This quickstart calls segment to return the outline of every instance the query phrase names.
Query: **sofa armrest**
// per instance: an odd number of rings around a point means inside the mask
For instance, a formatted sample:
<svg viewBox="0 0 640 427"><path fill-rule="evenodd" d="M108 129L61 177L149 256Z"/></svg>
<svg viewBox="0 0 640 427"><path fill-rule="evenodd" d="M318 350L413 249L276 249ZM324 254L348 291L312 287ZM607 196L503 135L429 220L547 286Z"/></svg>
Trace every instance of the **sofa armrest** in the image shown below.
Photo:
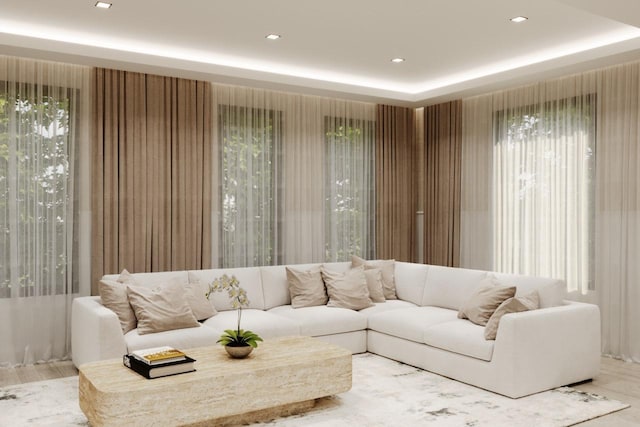
<svg viewBox="0 0 640 427"><path fill-rule="evenodd" d="M121 357L127 353L127 347L117 315L111 310L103 306L99 297L78 297L73 300L71 326L72 360L76 367L88 362Z"/></svg>
<svg viewBox="0 0 640 427"><path fill-rule="evenodd" d="M596 305L565 301L565 305L505 315L501 320L495 344L492 362L499 364L504 373L502 380L506 381L517 378L517 382L508 385L515 395L521 396L532 393L536 390L551 388L593 378L599 372L601 353L601 333L599 309Z"/></svg>

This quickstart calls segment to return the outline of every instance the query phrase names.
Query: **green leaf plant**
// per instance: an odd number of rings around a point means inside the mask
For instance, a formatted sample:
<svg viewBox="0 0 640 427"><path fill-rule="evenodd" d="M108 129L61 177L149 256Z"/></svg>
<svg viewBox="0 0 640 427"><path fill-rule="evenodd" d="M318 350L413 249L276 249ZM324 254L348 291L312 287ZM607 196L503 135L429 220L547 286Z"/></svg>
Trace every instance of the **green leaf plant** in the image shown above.
<svg viewBox="0 0 640 427"><path fill-rule="evenodd" d="M242 307L249 307L249 301L245 290L240 287L240 283L234 275L230 277L225 274L209 283L209 290L205 295L208 300L213 292L227 292L230 299L232 307L238 311L238 320L236 329L227 329L217 342L224 346L240 347L249 346L256 348L263 339L251 331L241 329Z"/></svg>

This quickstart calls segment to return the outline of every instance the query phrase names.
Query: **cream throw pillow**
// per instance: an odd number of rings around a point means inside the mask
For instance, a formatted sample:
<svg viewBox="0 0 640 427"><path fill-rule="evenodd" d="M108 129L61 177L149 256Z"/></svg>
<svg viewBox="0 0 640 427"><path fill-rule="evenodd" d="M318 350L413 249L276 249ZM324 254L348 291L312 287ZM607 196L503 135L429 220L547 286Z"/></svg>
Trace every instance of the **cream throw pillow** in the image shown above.
<svg viewBox="0 0 640 427"><path fill-rule="evenodd" d="M533 291L532 293L521 297L513 297L506 300L496 309L486 324L484 334L486 340L495 340L496 338L500 320L506 314L538 309L539 307L539 296L537 291Z"/></svg>
<svg viewBox="0 0 640 427"><path fill-rule="evenodd" d="M152 288L142 286L128 285L127 290L128 298L138 320L137 330L140 335L177 329L195 327L199 325L184 295L184 287L181 283L172 282L160 285L156 285Z"/></svg>
<svg viewBox="0 0 640 427"><path fill-rule="evenodd" d="M287 280L291 299L291 307L298 308L327 305L328 298L323 280L321 274L320 267L316 267L308 270L302 271L286 267Z"/></svg>
<svg viewBox="0 0 640 427"><path fill-rule="evenodd" d="M496 286L491 279L484 279L482 284L474 294L463 304L458 313L458 318L463 319L468 319L474 323L482 326L486 325L489 319L502 302L514 296L516 291L516 286Z"/></svg>
<svg viewBox="0 0 640 427"><path fill-rule="evenodd" d="M198 321L202 321L214 316L217 312L212 303L206 296L209 286L198 282L191 282L184 285L184 295L188 304L190 307L195 317Z"/></svg>
<svg viewBox="0 0 640 427"><path fill-rule="evenodd" d="M367 261L353 254L351 258L352 264L352 268L364 265L365 269L380 269L382 273L383 291L385 299L397 299L395 284L395 260L387 260Z"/></svg>
<svg viewBox="0 0 640 427"><path fill-rule="evenodd" d="M127 294L127 285L134 283L131 275L125 268L116 281L110 280L100 280L98 288L102 303L106 307L114 312L117 316L124 334L136 328L136 319L135 314L129 302Z"/></svg>
<svg viewBox="0 0 640 427"><path fill-rule="evenodd" d="M384 292L383 285L382 276L382 272L377 268L372 269L364 270L364 274L366 279L369 292L369 296L372 302L376 303L380 303L385 302Z"/></svg>
<svg viewBox="0 0 640 427"><path fill-rule="evenodd" d="M327 304L328 307L338 307L347 309L358 310L370 307L374 305L369 297L369 293L363 265L349 270L343 273L328 270L323 267L321 270L322 276L326 285L329 300Z"/></svg>

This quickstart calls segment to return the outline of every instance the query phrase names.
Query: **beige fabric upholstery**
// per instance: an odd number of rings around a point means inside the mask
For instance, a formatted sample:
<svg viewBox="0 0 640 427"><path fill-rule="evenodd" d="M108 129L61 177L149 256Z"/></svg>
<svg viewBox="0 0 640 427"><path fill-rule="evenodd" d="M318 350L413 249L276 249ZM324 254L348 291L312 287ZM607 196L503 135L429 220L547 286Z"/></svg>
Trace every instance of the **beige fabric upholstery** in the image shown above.
<svg viewBox="0 0 640 427"><path fill-rule="evenodd" d="M305 270L297 270L286 266L287 280L291 297L291 307L296 308L319 306L327 304L328 298L323 280L322 279L320 267L315 267Z"/></svg>
<svg viewBox="0 0 640 427"><path fill-rule="evenodd" d="M217 313L212 303L207 299L206 294L208 291L208 285L200 283L188 283L184 285L184 293L186 300L192 311L196 319L199 321L205 320L213 316Z"/></svg>
<svg viewBox="0 0 640 427"><path fill-rule="evenodd" d="M385 299L397 299L395 285L395 260L379 260L367 261L355 255L351 257L352 263L352 268L364 265L365 269L380 269L382 273L383 291Z"/></svg>
<svg viewBox="0 0 640 427"><path fill-rule="evenodd" d="M127 292L127 284L134 284L132 276L124 269L120 276L115 280L106 280L104 279L99 281L99 293L103 305L115 312L120 322L124 334L136 328L137 321L133 310L129 302Z"/></svg>
<svg viewBox="0 0 640 427"><path fill-rule="evenodd" d="M328 270L323 267L321 269L322 277L325 283L329 299L327 306L332 307L337 307L355 310L359 310L373 306L373 304L369 296L369 291L363 265L349 270L343 273Z"/></svg>
<svg viewBox="0 0 640 427"><path fill-rule="evenodd" d="M485 279L481 287L463 304L458 313L458 319L468 319L475 324L483 326L487 324L488 320L498 307L506 300L513 297L516 291L516 286L507 287L503 286L496 286L491 279Z"/></svg>
<svg viewBox="0 0 640 427"><path fill-rule="evenodd" d="M496 338L500 320L506 314L532 310L539 308L539 299L538 292L535 291L525 296L519 297L513 297L506 300L498 307L489 319L485 327L484 336L486 340L495 340Z"/></svg>
<svg viewBox="0 0 640 427"><path fill-rule="evenodd" d="M375 268L363 271L365 276L370 298L372 302L377 303L385 302L386 300L384 296L384 288L382 278L382 273L380 269Z"/></svg>

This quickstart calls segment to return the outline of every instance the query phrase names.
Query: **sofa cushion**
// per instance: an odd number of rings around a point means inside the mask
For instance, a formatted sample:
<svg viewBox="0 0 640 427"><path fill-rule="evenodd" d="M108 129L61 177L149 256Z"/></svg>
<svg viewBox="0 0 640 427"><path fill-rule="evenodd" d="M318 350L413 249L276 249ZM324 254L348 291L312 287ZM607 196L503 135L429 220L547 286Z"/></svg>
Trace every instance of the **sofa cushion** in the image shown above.
<svg viewBox="0 0 640 427"><path fill-rule="evenodd" d="M428 345L467 356L486 361L491 361L495 341L487 341L484 337L484 327L472 323L467 320L459 319L454 320L433 325L424 331L423 342Z"/></svg>
<svg viewBox="0 0 640 427"><path fill-rule="evenodd" d="M295 321L300 327L300 334L307 336L318 336L363 330L367 328L367 317L359 312L342 308L322 306L308 307L295 309L288 305L273 308L267 312Z"/></svg>
<svg viewBox="0 0 640 427"><path fill-rule="evenodd" d="M278 316L261 310L249 309L242 309L241 329L249 330L257 334L264 339L286 336L300 335L300 329L297 323L289 319ZM238 317L237 310L220 312L215 316L203 322L204 326L219 330L236 329Z"/></svg>
<svg viewBox="0 0 640 427"><path fill-rule="evenodd" d="M397 299L395 283L395 260L374 260L368 261L354 255L351 258L352 268L364 265L365 269L380 269L382 273L383 287L383 292L386 299Z"/></svg>
<svg viewBox="0 0 640 427"><path fill-rule="evenodd" d="M216 345L215 344L217 340L223 332L197 324L197 327L173 330L144 335L140 335L136 328L123 336L129 352L136 350L162 346L171 346L183 350L187 350L192 348Z"/></svg>
<svg viewBox="0 0 640 427"><path fill-rule="evenodd" d="M321 268L321 272L326 288L329 299L327 306L332 307L337 307L355 310L359 310L373 306L372 302L369 295L369 291L363 265L349 270L343 273L329 270L324 267Z"/></svg>
<svg viewBox="0 0 640 427"><path fill-rule="evenodd" d="M481 282L481 286L464 302L458 313L458 318L463 319L468 319L472 322L479 325L484 326L501 303L515 295L516 289L514 285L509 287L497 285L493 278L487 277Z"/></svg>
<svg viewBox="0 0 640 427"><path fill-rule="evenodd" d="M213 316L217 313L211 301L207 299L206 294L208 291L208 285L199 282L197 283L188 283L184 285L184 296L196 319L199 321L205 320Z"/></svg>
<svg viewBox="0 0 640 427"><path fill-rule="evenodd" d="M437 266L429 266L424 293L422 300L421 305L426 306L434 306L452 309L459 310L462 305L477 288L482 280L487 276L487 272L483 271Z"/></svg>
<svg viewBox="0 0 640 427"><path fill-rule="evenodd" d="M157 272L135 273L131 273L130 276L132 278L136 285L151 287L159 283L164 283L175 280L184 283L188 283L188 276L187 271L168 271L166 272ZM102 277L105 280L117 280L121 276L116 274L110 274Z"/></svg>
<svg viewBox="0 0 640 427"><path fill-rule="evenodd" d="M375 331L417 342L423 343L423 339L424 331L429 327L436 324L449 321L456 319L457 312L453 310L436 307L414 307L400 310L392 310L370 315L368 318L368 328Z"/></svg>
<svg viewBox="0 0 640 427"><path fill-rule="evenodd" d="M264 310L264 297L262 287L260 269L257 267L247 267L245 268L219 269L199 270L188 271L188 277L189 283L200 283L207 286L215 280L225 274L230 277L234 276L238 279L240 287L246 291L249 304L247 308ZM213 302L214 306L217 311L233 310L232 301L226 292L215 292L210 295L209 299Z"/></svg>
<svg viewBox="0 0 640 427"><path fill-rule="evenodd" d="M184 286L179 282L174 281L152 287L128 285L127 290L128 297L137 319L137 332L141 335L171 330L195 327L199 325L184 295Z"/></svg>
<svg viewBox="0 0 640 427"><path fill-rule="evenodd" d="M376 303L371 307L358 311L368 317L375 314L393 310L401 309L406 308L413 308L418 306L410 302L397 299L399 300L389 300L385 302L380 303Z"/></svg>
<svg viewBox="0 0 640 427"><path fill-rule="evenodd" d="M373 303L380 303L386 301L384 294L382 278L382 273L380 269L375 268L373 269L369 269L364 271L364 273L369 293L369 297Z"/></svg>
<svg viewBox="0 0 640 427"><path fill-rule="evenodd" d="M506 300L497 308L490 318L485 326L484 337L488 340L495 340L496 338L500 320L506 314L514 313L531 310L539 308L539 297L537 291L534 291L527 295L519 297L513 297Z"/></svg>
<svg viewBox="0 0 640 427"><path fill-rule="evenodd" d="M550 278L539 277L520 275L501 273L492 273L499 282L504 285L514 285L517 287L516 296L523 296L537 290L539 297L539 307L544 308L553 307L562 305L567 293L566 284L563 280Z"/></svg>
<svg viewBox="0 0 640 427"><path fill-rule="evenodd" d="M428 265L403 262L395 262L395 282L397 295L400 299L411 302L417 305L421 305L425 289L426 280L429 267Z"/></svg>
<svg viewBox="0 0 640 427"><path fill-rule="evenodd" d="M291 298L291 306L294 308L299 308L325 305L328 301L328 297L321 273L321 269L317 267L301 270L290 267L286 267L287 281Z"/></svg>
<svg viewBox="0 0 640 427"><path fill-rule="evenodd" d="M114 280L103 279L99 281L99 292L102 304L114 312L117 316L124 334L136 328L137 322L134 311L129 302L127 291L127 285L134 282L127 270L123 270L122 274Z"/></svg>

